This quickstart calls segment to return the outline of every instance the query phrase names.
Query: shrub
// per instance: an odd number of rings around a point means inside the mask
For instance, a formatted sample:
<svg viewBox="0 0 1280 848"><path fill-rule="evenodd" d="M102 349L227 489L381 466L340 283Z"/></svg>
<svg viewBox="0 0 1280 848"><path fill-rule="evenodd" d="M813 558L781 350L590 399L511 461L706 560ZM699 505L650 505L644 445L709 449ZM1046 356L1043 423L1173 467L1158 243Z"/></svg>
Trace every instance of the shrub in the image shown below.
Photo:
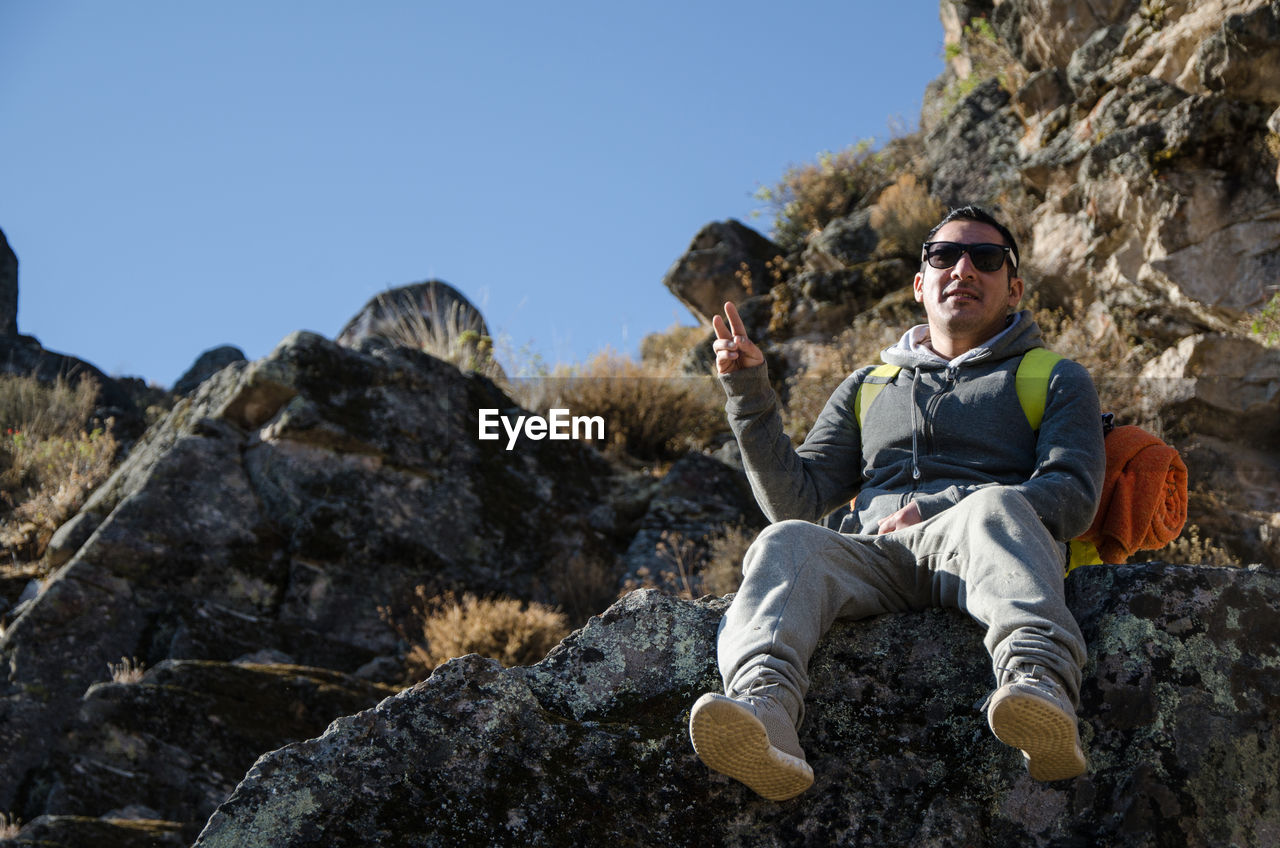
<svg viewBox="0 0 1280 848"><path fill-rule="evenodd" d="M108 668L113 682L124 684L136 684L142 681L145 671L145 665L136 658L121 657L121 661L117 663L108 663Z"/></svg>
<svg viewBox="0 0 1280 848"><path fill-rule="evenodd" d="M8 813L0 813L0 839L13 839L19 836L21 828L20 820L15 815Z"/></svg>
<svg viewBox="0 0 1280 848"><path fill-rule="evenodd" d="M47 387L32 377L0 376L0 423L5 428L0 436L0 542L15 559L30 561L40 558L57 528L80 509L91 491L109 476L118 452L118 444L109 431L97 429L86 433L84 429L93 412L99 388L93 381L82 379L74 387L63 379Z"/></svg>
<svg viewBox="0 0 1280 848"><path fill-rule="evenodd" d="M555 406L571 409L575 415L604 417L608 450L644 461L671 459L692 448L704 445L726 428L722 407L723 392L710 376L690 376L682 374L674 365L648 366L607 351L594 356L586 365L559 369L542 385L543 395L538 405L543 414Z"/></svg>
<svg viewBox="0 0 1280 848"><path fill-rule="evenodd" d="M864 139L838 153L822 152L817 162L791 167L775 186L758 188L754 197L768 205L774 214L773 239L789 251L803 243L812 232L821 230L827 223L852 211L860 200L883 178L871 139Z"/></svg>
<svg viewBox="0 0 1280 848"><path fill-rule="evenodd" d="M410 622L389 622L411 646L406 659L413 679L423 678L439 665L453 658L475 653L498 660L505 667L530 664L539 661L568 634L569 628L563 613L538 603L526 603L510 598L482 599L468 592L459 599L452 591L429 598L425 586L415 588L416 601ZM383 617L390 615L384 608Z"/></svg>
<svg viewBox="0 0 1280 848"><path fill-rule="evenodd" d="M108 433L98 429L72 437L52 436L42 439L31 438L23 431L11 430L0 437L0 522L0 543L17 557L32 561L42 556L54 532L80 509L91 492L111 474L119 443Z"/></svg>
<svg viewBox="0 0 1280 848"><path fill-rule="evenodd" d="M561 567L553 570L546 581L547 591L556 601L572 624L584 623L590 616L600 612L618 598L618 575L613 567L603 559L579 553L573 556Z"/></svg>
<svg viewBox="0 0 1280 848"><path fill-rule="evenodd" d="M877 231L881 241L876 252L882 256L901 256L912 261L918 261L922 245L929 231L947 213L944 204L929 195L926 186L912 174L906 173L882 192L871 210L870 223Z"/></svg>
<svg viewBox="0 0 1280 848"><path fill-rule="evenodd" d="M97 382L83 377L73 385L67 379L59 378L51 385L45 385L33 376L0 375L0 430L6 431L13 430L22 432L29 438L40 440L53 436L73 436L84 431L93 413L99 392Z"/></svg>
<svg viewBox="0 0 1280 848"><path fill-rule="evenodd" d="M395 315L394 322L381 331L391 342L425 352L465 370L475 371L493 379L501 378L502 370L494 357L494 342L490 336L481 333L482 326L476 316L464 309L462 304L452 300L446 310L439 307L436 291L433 287L426 293L426 316L412 300L397 300L394 294L382 294L378 296L379 307L388 315Z"/></svg>

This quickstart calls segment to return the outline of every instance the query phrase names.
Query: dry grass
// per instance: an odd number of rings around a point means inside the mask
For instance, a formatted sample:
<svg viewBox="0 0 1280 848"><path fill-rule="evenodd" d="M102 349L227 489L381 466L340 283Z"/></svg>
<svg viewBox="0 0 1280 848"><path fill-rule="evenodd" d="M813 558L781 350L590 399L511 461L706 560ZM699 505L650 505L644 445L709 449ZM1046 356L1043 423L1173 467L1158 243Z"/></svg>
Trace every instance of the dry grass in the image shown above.
<svg viewBox="0 0 1280 848"><path fill-rule="evenodd" d="M774 214L773 238L787 251L802 243L812 232L821 230L829 222L850 212L864 196L883 179L878 159L872 148L872 141L867 138L837 153L822 152L817 162L791 167L774 187L761 187L754 196L764 202Z"/></svg>
<svg viewBox="0 0 1280 848"><path fill-rule="evenodd" d="M1200 528L1193 524L1188 524L1180 536L1168 545L1155 551L1140 551L1130 558L1129 562L1160 562L1220 566L1240 566L1241 562L1238 557L1219 545L1211 538L1202 538Z"/></svg>
<svg viewBox="0 0 1280 848"><path fill-rule="evenodd" d="M876 252L883 257L898 256L914 261L918 259L922 245L930 229L945 215L947 210L943 204L929 195L927 187L912 174L906 173L881 193L875 205L871 207L870 223L881 238Z"/></svg>
<svg viewBox="0 0 1280 848"><path fill-rule="evenodd" d="M736 591L740 587L742 578L742 562L747 550L758 534L752 529L732 525L711 538L709 558L701 573L702 586L705 593L721 596Z"/></svg>
<svg viewBox="0 0 1280 848"><path fill-rule="evenodd" d="M16 815L9 813L0 813L0 839L12 839L18 836L21 829L21 824Z"/></svg>
<svg viewBox="0 0 1280 848"><path fill-rule="evenodd" d="M505 667L531 664L540 660L570 632L564 613L537 603L526 603L510 598L482 599L468 592L460 598L451 592L429 598L425 587L419 586L415 591L417 601L408 622L388 622L411 645L406 659L411 679L424 679L434 668L450 659L474 653L498 660ZM384 620L390 615L383 609Z"/></svg>
<svg viewBox="0 0 1280 848"><path fill-rule="evenodd" d="M53 385L45 385L34 377L0 375L0 431L16 430L37 441L52 436L71 436L84 431L93 413L99 392L97 382L84 377L73 385L66 379L58 378Z"/></svg>
<svg viewBox="0 0 1280 848"><path fill-rule="evenodd" d="M423 351L465 370L478 372L493 379L501 378L502 370L495 359L493 339L483 332L483 324L477 313L465 309L461 303L451 300L447 308L441 310L436 288L430 288L425 295L425 305L420 308L415 297L387 292L378 296L378 304L385 314L394 317L394 321L379 332L395 344Z"/></svg>
<svg viewBox="0 0 1280 848"><path fill-rule="evenodd" d="M108 664L112 682L124 684L136 684L142 681L145 671L145 666L138 658L121 657L121 662Z"/></svg>
<svg viewBox="0 0 1280 848"><path fill-rule="evenodd" d="M650 366L607 351L595 356L584 365L558 369L551 377L540 382L536 408L543 414L555 406L570 409L575 416L600 416L605 420L606 451L645 461L670 459L706 444L726 427L722 407L724 394L711 376L685 376L673 365Z"/></svg>
<svg viewBox="0 0 1280 848"><path fill-rule="evenodd" d="M0 437L0 541L14 562L39 560L57 528L78 511L94 488L109 477L120 447L109 431L84 431L96 403L97 385L83 379L74 388L63 381L45 387L33 378L0 376L0 421L4 429Z"/></svg>

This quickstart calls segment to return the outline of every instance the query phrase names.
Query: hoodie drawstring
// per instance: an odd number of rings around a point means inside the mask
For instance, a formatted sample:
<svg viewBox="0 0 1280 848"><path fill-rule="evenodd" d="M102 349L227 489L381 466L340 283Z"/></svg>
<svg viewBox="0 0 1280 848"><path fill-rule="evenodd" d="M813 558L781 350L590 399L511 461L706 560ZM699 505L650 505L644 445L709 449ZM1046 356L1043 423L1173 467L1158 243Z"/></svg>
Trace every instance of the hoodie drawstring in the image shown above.
<svg viewBox="0 0 1280 848"><path fill-rule="evenodd" d="M916 401L917 389L921 369L917 366L913 371L912 387L910 400L912 420L912 479L918 481L921 477L921 472L919 466L919 457L918 442L919 434L922 424L920 420L918 406Z"/></svg>

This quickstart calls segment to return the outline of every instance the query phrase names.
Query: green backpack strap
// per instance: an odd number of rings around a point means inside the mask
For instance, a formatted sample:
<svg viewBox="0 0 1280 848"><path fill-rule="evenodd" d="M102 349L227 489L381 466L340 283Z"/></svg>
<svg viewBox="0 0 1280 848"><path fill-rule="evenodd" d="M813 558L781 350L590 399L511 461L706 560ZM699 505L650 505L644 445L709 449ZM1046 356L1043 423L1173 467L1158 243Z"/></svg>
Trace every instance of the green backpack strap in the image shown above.
<svg viewBox="0 0 1280 848"><path fill-rule="evenodd" d="M1049 379L1054 367L1064 357L1045 348L1032 348L1023 356L1015 375L1015 390L1027 420L1033 431L1038 432L1044 415Z"/></svg>
<svg viewBox="0 0 1280 848"><path fill-rule="evenodd" d="M855 397L854 411L856 420L861 430L867 411L884 386L893 381L901 370L900 366L881 364L872 370L858 387Z"/></svg>

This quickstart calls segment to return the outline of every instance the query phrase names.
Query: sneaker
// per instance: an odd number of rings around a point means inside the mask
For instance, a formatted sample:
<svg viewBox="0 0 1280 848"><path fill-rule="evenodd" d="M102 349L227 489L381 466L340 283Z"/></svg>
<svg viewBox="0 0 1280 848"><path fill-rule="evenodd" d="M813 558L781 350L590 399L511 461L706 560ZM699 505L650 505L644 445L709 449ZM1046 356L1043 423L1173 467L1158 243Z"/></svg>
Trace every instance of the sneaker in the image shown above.
<svg viewBox="0 0 1280 848"><path fill-rule="evenodd" d="M1038 781L1053 781L1077 777L1086 771L1086 763L1080 743L1075 711L1061 683L1042 666L1025 662L1000 671L1002 684L988 700L987 708L989 724L996 737L1005 744L1022 750L1030 776Z"/></svg>
<svg viewBox="0 0 1280 848"><path fill-rule="evenodd" d="M766 799L780 801L792 798L809 788L814 781L813 771L806 761L793 721L785 709L777 700L766 695L746 695L735 698L709 693L702 696L694 705L690 721L690 734L694 749L702 761L711 769L738 780Z"/></svg>

